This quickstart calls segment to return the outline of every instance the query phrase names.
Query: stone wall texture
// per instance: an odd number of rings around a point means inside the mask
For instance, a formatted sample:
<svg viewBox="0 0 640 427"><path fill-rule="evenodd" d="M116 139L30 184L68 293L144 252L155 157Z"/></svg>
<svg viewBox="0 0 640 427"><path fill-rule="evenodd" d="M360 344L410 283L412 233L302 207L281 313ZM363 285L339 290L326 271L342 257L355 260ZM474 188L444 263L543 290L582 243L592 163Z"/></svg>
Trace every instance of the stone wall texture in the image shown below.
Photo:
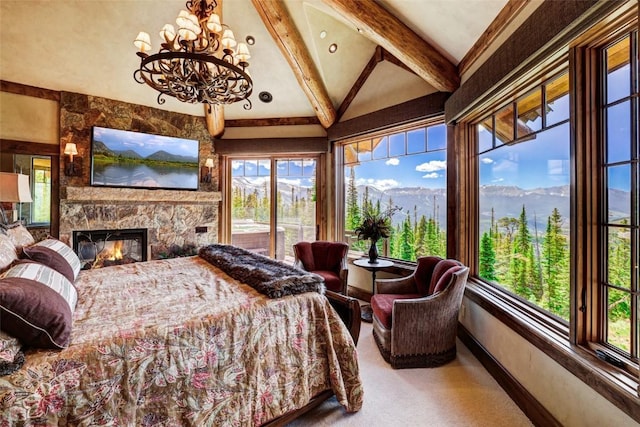
<svg viewBox="0 0 640 427"><path fill-rule="evenodd" d="M198 117L87 95L62 92L60 103L60 239L72 245L71 238L73 230L123 229L128 228L148 228L149 259L156 259L172 245L191 245L201 246L218 241L218 206L221 200L218 185L218 158L213 149L213 140L207 130L204 117ZM154 190L98 187L90 187L90 169L91 135L94 126L200 140L200 161L202 168L207 158L213 158L212 182L200 183L197 191ZM75 143L83 164L81 176L69 177L64 175L64 148L67 142ZM207 231L196 233L196 227L201 227Z"/></svg>

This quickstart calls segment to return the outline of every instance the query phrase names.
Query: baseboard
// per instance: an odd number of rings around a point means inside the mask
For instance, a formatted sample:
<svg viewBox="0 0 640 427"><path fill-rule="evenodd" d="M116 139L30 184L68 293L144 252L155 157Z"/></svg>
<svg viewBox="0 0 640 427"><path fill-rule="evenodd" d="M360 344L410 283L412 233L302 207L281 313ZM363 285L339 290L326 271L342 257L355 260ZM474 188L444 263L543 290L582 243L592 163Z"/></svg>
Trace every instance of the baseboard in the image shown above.
<svg viewBox="0 0 640 427"><path fill-rule="evenodd" d="M562 424L530 393L526 389L523 385L516 380L500 362L491 355L470 333L460 322L458 325L458 337L463 343L467 347L511 398L520 408L535 426L544 427L562 427Z"/></svg>

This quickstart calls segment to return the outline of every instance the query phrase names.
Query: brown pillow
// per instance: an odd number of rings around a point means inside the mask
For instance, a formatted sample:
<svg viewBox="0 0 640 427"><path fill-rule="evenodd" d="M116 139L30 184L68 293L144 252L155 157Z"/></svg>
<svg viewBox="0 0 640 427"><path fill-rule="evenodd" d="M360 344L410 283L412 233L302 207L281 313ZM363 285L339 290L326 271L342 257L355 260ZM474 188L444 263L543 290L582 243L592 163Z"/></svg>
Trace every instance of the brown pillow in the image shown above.
<svg viewBox="0 0 640 427"><path fill-rule="evenodd" d="M48 267L34 263L18 264L9 270L0 279L0 323L4 331L20 340L24 345L42 348L62 349L69 345L72 325L72 313L77 301L77 293L72 284L63 275Z"/></svg>
<svg viewBox="0 0 640 427"><path fill-rule="evenodd" d="M78 257L72 249L64 243L54 238L50 238L23 248L23 256L29 259L45 265L57 271L67 278L72 283L74 283L80 270L81 265Z"/></svg>

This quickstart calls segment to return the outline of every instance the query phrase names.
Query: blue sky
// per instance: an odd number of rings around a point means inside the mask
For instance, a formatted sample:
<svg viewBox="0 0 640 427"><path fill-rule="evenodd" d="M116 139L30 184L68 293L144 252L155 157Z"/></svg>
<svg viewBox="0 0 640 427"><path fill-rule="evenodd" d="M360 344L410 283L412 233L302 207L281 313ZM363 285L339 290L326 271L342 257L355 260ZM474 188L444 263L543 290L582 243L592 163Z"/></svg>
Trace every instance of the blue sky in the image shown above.
<svg viewBox="0 0 640 427"><path fill-rule="evenodd" d="M197 140L193 140L126 131L97 127L93 127L94 139L101 141L109 148L116 151L132 150L144 157L146 157L160 150L173 154L198 158L199 152L199 144Z"/></svg>
<svg viewBox="0 0 640 427"><path fill-rule="evenodd" d="M424 128L407 132L407 142L405 150L404 138L404 132L383 139L377 144L372 153L368 151L361 153L358 157L360 162L353 167L356 177L356 185L366 185L382 190L407 187L444 188L446 184L446 131L445 125L438 125L427 128L426 137ZM345 172L345 182L348 182L351 173L348 166ZM409 153L424 152L426 143L427 154L406 154L404 150Z"/></svg>
<svg viewBox="0 0 640 427"><path fill-rule="evenodd" d="M362 162L353 168L356 175L356 185L365 185L374 187L380 190L386 190L391 188L402 187L444 188L446 184L446 152L439 151L422 155L411 155L394 157L385 159ZM347 167L345 181L350 177L350 171Z"/></svg>

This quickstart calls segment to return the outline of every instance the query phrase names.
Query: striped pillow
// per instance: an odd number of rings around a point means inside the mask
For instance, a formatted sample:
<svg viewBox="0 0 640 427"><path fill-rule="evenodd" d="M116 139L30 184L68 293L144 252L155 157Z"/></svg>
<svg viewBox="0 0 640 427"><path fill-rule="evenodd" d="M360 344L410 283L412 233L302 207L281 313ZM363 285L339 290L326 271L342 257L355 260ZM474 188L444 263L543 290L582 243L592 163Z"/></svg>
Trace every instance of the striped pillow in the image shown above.
<svg viewBox="0 0 640 427"><path fill-rule="evenodd" d="M23 248L23 256L37 262L45 265L55 270L65 276L71 283L75 282L81 268L81 265L78 257L72 249L64 243L54 238L50 238Z"/></svg>
<svg viewBox="0 0 640 427"><path fill-rule="evenodd" d="M0 273L9 268L10 265L17 259L17 255L15 247L11 239L6 235L0 232Z"/></svg>
<svg viewBox="0 0 640 427"><path fill-rule="evenodd" d="M0 276L0 322L4 331L17 338L25 345L43 348L65 348L69 345L72 326L72 317L77 301L77 292L73 285L60 273L44 265L30 262L16 265Z"/></svg>

